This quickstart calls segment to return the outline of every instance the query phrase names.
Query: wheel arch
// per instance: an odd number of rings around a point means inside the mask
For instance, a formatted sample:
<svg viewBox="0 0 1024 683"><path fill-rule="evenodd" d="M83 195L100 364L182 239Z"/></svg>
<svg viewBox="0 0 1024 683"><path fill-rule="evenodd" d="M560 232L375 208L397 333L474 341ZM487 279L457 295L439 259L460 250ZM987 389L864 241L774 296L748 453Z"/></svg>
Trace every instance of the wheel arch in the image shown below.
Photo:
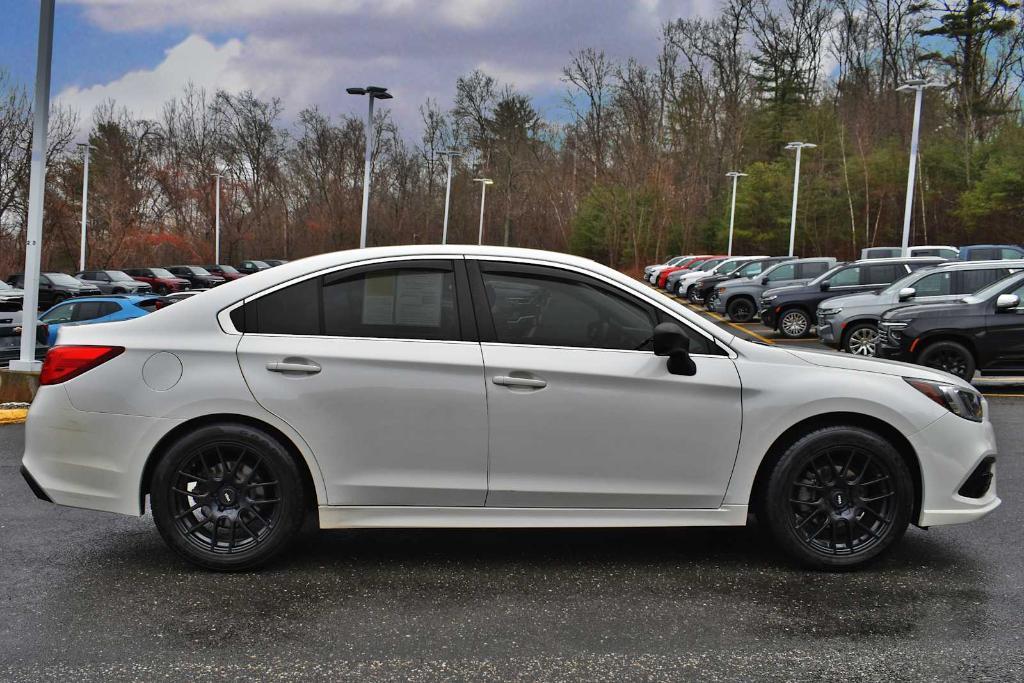
<svg viewBox="0 0 1024 683"><path fill-rule="evenodd" d="M876 417L859 413L845 412L831 412L808 417L791 426L776 438L763 457L755 475L749 498L750 509L757 515L763 503L763 496L770 473L787 448L804 435L817 429L839 426L855 426L877 433L891 443L904 460L911 475L914 489L914 504L911 520L919 519L923 493L923 481L919 458L911 443L899 430L883 420Z"/></svg>
<svg viewBox="0 0 1024 683"><path fill-rule="evenodd" d="M850 330L857 325L865 323L869 323L873 325L877 328L880 321L880 316L862 315L843 322L842 336L840 342L840 346L845 346Z"/></svg>
<svg viewBox="0 0 1024 683"><path fill-rule="evenodd" d="M183 435L198 428L213 424L236 423L263 430L267 432L279 440L295 461L302 476L304 493L311 513L315 513L318 506L317 491L309 465L292 439L281 430L268 422L249 416L231 413L221 413L198 416L177 425L163 436L153 448L147 457L142 473L139 491L139 504L141 513L145 512L145 497L150 493L150 482L154 468L168 448Z"/></svg>
<svg viewBox="0 0 1024 683"><path fill-rule="evenodd" d="M956 332L951 330L940 330L925 335L919 338L920 342L918 346L915 350L914 357L915 361L920 358L925 349L932 344L938 342L953 342L964 346L971 354L977 367L978 361L978 352L974 341L965 335Z"/></svg>

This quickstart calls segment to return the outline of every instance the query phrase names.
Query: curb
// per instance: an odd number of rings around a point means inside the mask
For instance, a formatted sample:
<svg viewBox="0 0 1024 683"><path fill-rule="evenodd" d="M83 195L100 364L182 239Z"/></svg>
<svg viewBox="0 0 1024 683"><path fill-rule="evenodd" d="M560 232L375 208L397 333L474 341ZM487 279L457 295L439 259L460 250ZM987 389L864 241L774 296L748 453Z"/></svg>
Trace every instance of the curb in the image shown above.
<svg viewBox="0 0 1024 683"><path fill-rule="evenodd" d="M22 409L0 410L0 425L21 424L25 422L27 417L28 411L27 407Z"/></svg>

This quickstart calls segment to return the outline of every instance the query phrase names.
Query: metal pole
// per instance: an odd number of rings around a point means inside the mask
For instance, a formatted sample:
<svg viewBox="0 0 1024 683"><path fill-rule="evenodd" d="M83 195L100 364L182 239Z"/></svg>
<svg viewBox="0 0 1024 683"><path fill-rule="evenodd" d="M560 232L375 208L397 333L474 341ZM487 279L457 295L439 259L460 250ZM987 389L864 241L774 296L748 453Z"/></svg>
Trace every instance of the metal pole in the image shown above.
<svg viewBox="0 0 1024 683"><path fill-rule="evenodd" d="M484 225L485 198L487 183L485 182L481 182L481 188L482 192L481 194L480 217L478 240L478 245L482 245L482 241Z"/></svg>
<svg viewBox="0 0 1024 683"><path fill-rule="evenodd" d="M360 248L365 248L367 240L367 224L369 197L371 174L371 159L373 143L373 121L374 97L372 94L368 96L369 102L369 109L366 136L365 166L364 173L363 198L360 237Z"/></svg>
<svg viewBox="0 0 1024 683"><path fill-rule="evenodd" d="M215 250L214 262L216 266L221 263L220 258L220 230L221 226L220 221L220 183L221 175L215 173Z"/></svg>
<svg viewBox="0 0 1024 683"><path fill-rule="evenodd" d="M90 152L91 147L88 143L83 146L84 157L82 203L81 228L79 271L84 271L86 267L87 233L87 211Z"/></svg>
<svg viewBox="0 0 1024 683"><path fill-rule="evenodd" d="M54 13L55 0L41 0L34 108L34 120L30 178L24 289L20 359L10 363L10 369L20 371L37 371L41 365L35 358L36 336L44 196L45 184L47 139Z"/></svg>
<svg viewBox="0 0 1024 683"><path fill-rule="evenodd" d="M800 168L802 145L796 148L796 159L792 205L790 239L788 256L794 256L795 240L795 234L797 214Z"/></svg>
<svg viewBox="0 0 1024 683"><path fill-rule="evenodd" d="M448 221L452 170L454 155L448 154L448 162L446 192L443 229L442 240L442 244L447 244Z"/></svg>
<svg viewBox="0 0 1024 683"><path fill-rule="evenodd" d="M733 178L732 199L731 208L727 255L728 256L732 257L733 237L734 225L735 217L736 199L738 175L734 175Z"/></svg>
<svg viewBox="0 0 1024 683"><path fill-rule="evenodd" d="M913 204L914 185L918 150L920 121L924 86L916 86L915 109L912 133L905 208L902 241L902 255L907 257L909 248L910 232Z"/></svg>

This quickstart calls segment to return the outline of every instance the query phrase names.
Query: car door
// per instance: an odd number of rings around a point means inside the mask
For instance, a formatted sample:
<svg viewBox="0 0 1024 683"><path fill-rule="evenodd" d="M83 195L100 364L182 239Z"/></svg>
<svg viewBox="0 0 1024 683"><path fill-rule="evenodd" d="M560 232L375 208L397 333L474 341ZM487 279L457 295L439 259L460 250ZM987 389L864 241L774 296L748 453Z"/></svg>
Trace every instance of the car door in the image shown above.
<svg viewBox="0 0 1024 683"><path fill-rule="evenodd" d="M1018 295L1022 303L1015 308L1000 310L996 310L994 297L989 303L990 308L986 314L986 329L979 345L979 370L1000 373L1024 371L1024 286L1010 287L1005 293Z"/></svg>
<svg viewBox="0 0 1024 683"><path fill-rule="evenodd" d="M237 350L240 367L255 399L267 410L291 425L314 451L331 505L482 506L486 496L487 414L482 361L466 285L463 260L398 259L372 265L354 266L286 285L245 303L232 317L243 334Z"/></svg>
<svg viewBox="0 0 1024 683"><path fill-rule="evenodd" d="M634 508L716 508L721 504L736 456L741 422L740 386L737 371L726 350L683 321L679 321L691 335L691 349L698 370L692 378L667 373L666 358L654 356L651 346L653 327L670 314L615 284L581 271L547 265L470 259L469 263L482 344L490 429L487 507Z"/></svg>

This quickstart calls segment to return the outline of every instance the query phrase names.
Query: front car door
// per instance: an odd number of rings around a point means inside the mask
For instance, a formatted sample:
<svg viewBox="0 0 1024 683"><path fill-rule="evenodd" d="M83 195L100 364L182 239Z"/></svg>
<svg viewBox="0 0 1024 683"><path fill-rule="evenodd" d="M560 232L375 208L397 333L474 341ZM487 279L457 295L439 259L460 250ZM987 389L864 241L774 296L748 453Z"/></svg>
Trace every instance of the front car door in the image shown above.
<svg viewBox="0 0 1024 683"><path fill-rule="evenodd" d="M352 266L283 286L249 300L231 313L234 324L243 333L237 353L242 372L257 402L293 427L307 442L317 458L330 505L482 506L486 495L487 411L480 349L470 308L463 260L396 259L370 265Z"/></svg>
<svg viewBox="0 0 1024 683"><path fill-rule="evenodd" d="M1017 374L1024 370L1024 285L1008 286L1003 293L1017 295L1023 303L1015 308L1000 310L995 309L995 296L988 303L989 309L986 313L986 329L983 338L978 340L979 350L978 369L984 372L1004 374L1008 373Z"/></svg>
<svg viewBox="0 0 1024 683"><path fill-rule="evenodd" d="M736 456L741 424L740 384L737 370L727 350L697 329L614 283L588 272L545 264L469 259L484 361L490 430L487 507L624 508L716 508L721 505ZM654 356L650 343L656 323L671 319L688 331L697 372L691 377L668 374L665 358Z"/></svg>

